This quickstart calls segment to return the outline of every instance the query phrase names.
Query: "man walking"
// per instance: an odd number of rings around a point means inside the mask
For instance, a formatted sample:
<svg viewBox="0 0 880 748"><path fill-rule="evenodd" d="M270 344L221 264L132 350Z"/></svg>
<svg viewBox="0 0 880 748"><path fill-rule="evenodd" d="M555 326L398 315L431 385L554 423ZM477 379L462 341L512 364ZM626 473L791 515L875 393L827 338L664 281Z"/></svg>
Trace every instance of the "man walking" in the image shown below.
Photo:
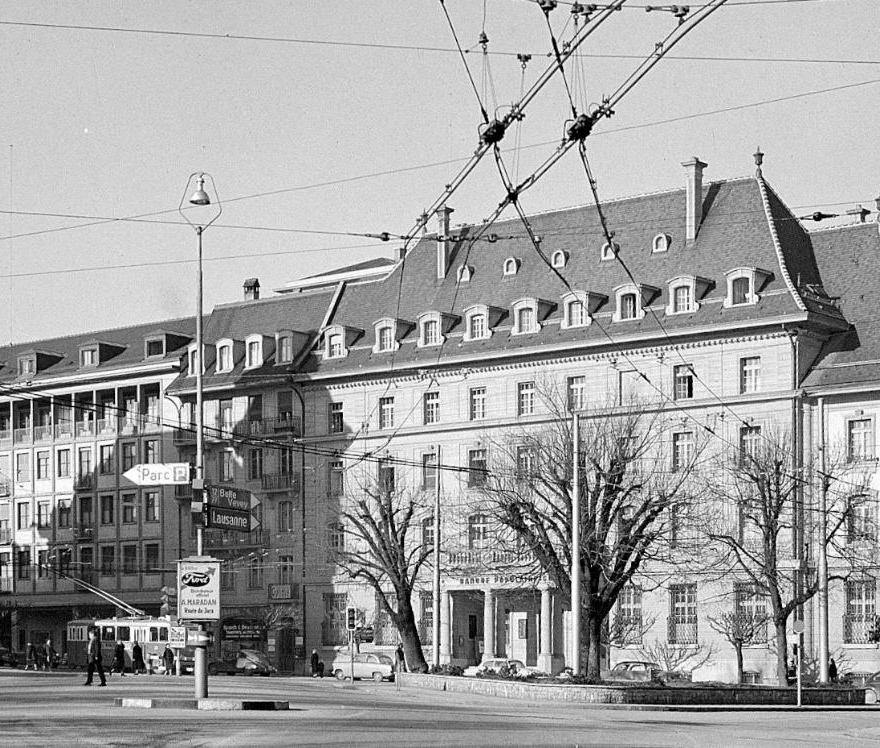
<svg viewBox="0 0 880 748"><path fill-rule="evenodd" d="M83 685L92 686L93 675L96 669L101 681L100 686L106 686L106 679L102 664L101 646L97 636L97 632L94 628L89 631L89 639L87 653L88 668L87 669L87 679Z"/></svg>

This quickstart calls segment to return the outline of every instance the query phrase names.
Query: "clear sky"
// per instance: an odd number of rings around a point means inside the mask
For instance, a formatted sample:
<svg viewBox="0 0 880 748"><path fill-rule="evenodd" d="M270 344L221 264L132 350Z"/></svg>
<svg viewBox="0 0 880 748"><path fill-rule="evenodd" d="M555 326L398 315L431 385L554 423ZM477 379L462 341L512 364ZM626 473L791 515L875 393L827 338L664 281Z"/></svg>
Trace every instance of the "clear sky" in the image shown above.
<svg viewBox="0 0 880 748"><path fill-rule="evenodd" d="M196 236L175 212L191 171L212 173L223 204L222 218L205 233L205 307L240 299L243 279L258 276L266 295L289 280L371 257L393 255L394 246L363 237L301 232L406 233L477 144L478 106L438 0L370 0L366 2L171 2L5 0L0 7L0 211L0 343L16 342L194 314ZM729 0L652 71L587 141L601 195L610 198L683 186L681 162L694 154L709 163L706 179L743 176L754 171L752 155L759 145L766 154L763 173L795 212L845 210L859 201L871 209L880 190L880 154L876 136L880 112L880 57L877 0ZM548 64L549 38L540 8L527 0L446 0L476 83L491 109L517 100L523 80L517 53L530 53L525 86ZM637 63L675 24L671 14L645 11L645 0L631 0L583 46L573 77L580 107L613 90ZM528 110L520 131L509 131L504 147L522 146L519 177L534 169L561 136L570 109L557 76ZM521 200L532 213L590 201L580 165L573 152ZM505 195L494 166L488 158L451 201L456 222L480 221ZM569 20L569 5L561 3L551 18L558 34ZM839 90L710 114L719 110L827 89ZM477 42L482 28L489 38L488 69ZM143 221L100 222L147 214Z"/></svg>

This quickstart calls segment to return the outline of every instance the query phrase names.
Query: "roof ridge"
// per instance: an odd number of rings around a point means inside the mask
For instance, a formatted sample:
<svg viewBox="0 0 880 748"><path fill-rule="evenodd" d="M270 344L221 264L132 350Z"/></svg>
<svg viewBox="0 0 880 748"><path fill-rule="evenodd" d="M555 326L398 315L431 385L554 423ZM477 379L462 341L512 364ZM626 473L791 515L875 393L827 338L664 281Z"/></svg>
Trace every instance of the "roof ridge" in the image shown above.
<svg viewBox="0 0 880 748"><path fill-rule="evenodd" d="M213 309L222 309L237 308L254 305L280 302L285 301L289 303L294 299L309 298L332 293L332 289L321 288L317 288L305 292L282 294L256 299L231 301L215 305ZM205 315L210 317L210 312Z"/></svg>
<svg viewBox="0 0 880 748"><path fill-rule="evenodd" d="M195 315L139 323L108 328L95 331L91 330L54 337L45 337L8 343L0 346L0 350L16 347L39 344L48 341L64 341L87 336L91 339L110 333L126 330L164 326L174 323L195 320ZM166 330L170 332L182 332L184 331ZM114 342L109 340L103 342Z"/></svg>

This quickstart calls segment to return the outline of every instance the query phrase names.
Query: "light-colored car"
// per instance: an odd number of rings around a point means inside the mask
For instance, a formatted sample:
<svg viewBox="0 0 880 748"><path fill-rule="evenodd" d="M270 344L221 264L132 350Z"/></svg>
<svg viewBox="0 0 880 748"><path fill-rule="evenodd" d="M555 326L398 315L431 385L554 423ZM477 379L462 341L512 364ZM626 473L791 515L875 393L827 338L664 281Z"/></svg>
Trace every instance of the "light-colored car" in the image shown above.
<svg viewBox="0 0 880 748"><path fill-rule="evenodd" d="M674 681L691 681L690 673L663 670L658 663L647 661L623 661L617 663L609 670L601 671L601 680L611 682L660 682L664 683Z"/></svg>
<svg viewBox="0 0 880 748"><path fill-rule="evenodd" d="M489 672L500 673L505 667L511 675L518 677L540 676L545 674L536 668L525 665L521 660L506 658L496 658L492 659L487 659L478 665L465 668L464 673L465 676L475 676Z"/></svg>
<svg viewBox="0 0 880 748"><path fill-rule="evenodd" d="M333 663L332 672L336 678L342 680L352 678L352 672L354 679L372 679L378 682L387 679L394 680L394 663L389 656L378 653L360 653L354 655L353 664L350 656L343 655Z"/></svg>

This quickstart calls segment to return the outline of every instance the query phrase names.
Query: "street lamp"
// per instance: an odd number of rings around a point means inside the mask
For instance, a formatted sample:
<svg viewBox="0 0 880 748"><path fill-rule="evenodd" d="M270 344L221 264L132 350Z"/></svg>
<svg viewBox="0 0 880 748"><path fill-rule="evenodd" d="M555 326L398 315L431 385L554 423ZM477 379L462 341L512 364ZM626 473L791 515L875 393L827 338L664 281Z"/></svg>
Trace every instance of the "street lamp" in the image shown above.
<svg viewBox="0 0 880 748"><path fill-rule="evenodd" d="M182 217L196 232L198 239L196 331L196 355L192 358L196 366L196 459L194 488L204 489L204 437L203 376L203 260L202 233L219 218L222 208L212 176L201 172L194 172L189 177L178 210ZM198 642L194 652L195 698L206 698L208 694L207 683L207 657L204 627L200 623ZM196 523L196 556L202 556L204 549L204 526ZM192 220L188 213L194 209L189 206L214 207L209 211L199 211L192 216L203 220ZM216 201L212 201L205 189L206 177L209 181ZM195 189L187 199L194 181ZM192 496L195 502L196 496L195 489ZM199 512L203 509L200 501Z"/></svg>

